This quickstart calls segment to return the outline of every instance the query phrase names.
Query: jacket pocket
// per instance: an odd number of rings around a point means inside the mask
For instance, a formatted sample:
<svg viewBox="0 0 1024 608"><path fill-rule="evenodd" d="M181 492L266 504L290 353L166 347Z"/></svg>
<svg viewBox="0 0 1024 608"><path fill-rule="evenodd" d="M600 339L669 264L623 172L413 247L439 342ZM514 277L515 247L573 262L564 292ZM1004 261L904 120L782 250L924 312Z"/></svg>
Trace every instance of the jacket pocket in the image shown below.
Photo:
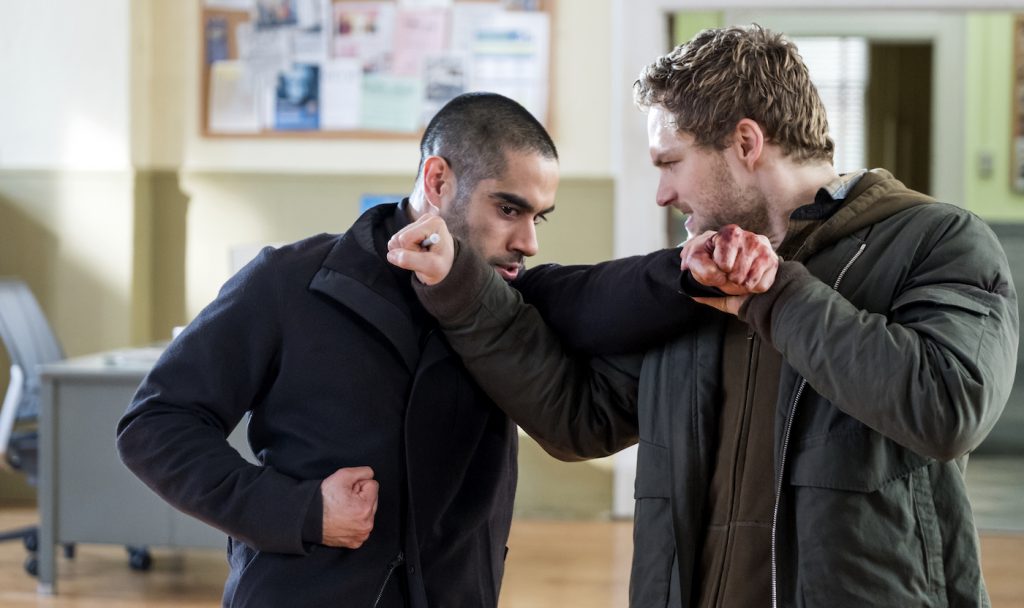
<svg viewBox="0 0 1024 608"><path fill-rule="evenodd" d="M786 474L789 485L860 492L870 492L931 462L928 458L919 455L872 431L860 423L850 419L851 424L842 425L837 430L795 443L789 458Z"/></svg>
<svg viewBox="0 0 1024 608"><path fill-rule="evenodd" d="M842 607L877 605L881 597L888 606L945 606L940 533L928 482L928 461L868 430L840 434L793 453L779 532L787 549L780 558L779 577L793 577L792 585L782 586L794 590L804 600L795 605Z"/></svg>
<svg viewBox="0 0 1024 608"><path fill-rule="evenodd" d="M371 608L379 608L382 606L390 606L395 604L395 602L386 602L382 603L388 593L393 595L398 591L397 587L400 582L398 578L402 574L400 570L405 561L403 552L399 552L395 559L388 564L385 570L384 576Z"/></svg>
<svg viewBox="0 0 1024 608"><path fill-rule="evenodd" d="M970 296L968 291L959 291L949 288L933 286L924 286L908 290L896 298L892 306L893 311L912 305L941 306L956 308L987 317L991 311L991 307L980 300L984 297L990 298L994 296L974 287L971 291L977 291L977 297Z"/></svg>
<svg viewBox="0 0 1024 608"><path fill-rule="evenodd" d="M633 564L630 582L630 607L667 606L674 582L677 578L675 566L676 552L670 497L671 484L668 449L642 440L638 447L635 495Z"/></svg>
<svg viewBox="0 0 1024 608"><path fill-rule="evenodd" d="M282 606L298 608L315 608L340 605L370 608L378 593L384 567L391 560L380 553L365 553L366 546L357 551L314 544L307 555L284 554L257 550L238 540L232 540L231 571L225 588L224 607L275 608ZM393 602L382 606L396 606L401 602Z"/></svg>
<svg viewBox="0 0 1024 608"><path fill-rule="evenodd" d="M930 584L937 596L943 599L941 605L945 605L945 580L943 546L940 526L933 496L931 480L927 467L913 471L910 478L913 494L913 502L918 524L918 528L924 552L924 557Z"/></svg>
<svg viewBox="0 0 1024 608"><path fill-rule="evenodd" d="M908 290L896 298L892 305L891 320L915 330L949 349L958 357L964 360L978 360L988 328L994 323L992 319L993 307L987 303L995 300L999 297L976 287L962 286L956 289L948 286L933 286L929 285Z"/></svg>

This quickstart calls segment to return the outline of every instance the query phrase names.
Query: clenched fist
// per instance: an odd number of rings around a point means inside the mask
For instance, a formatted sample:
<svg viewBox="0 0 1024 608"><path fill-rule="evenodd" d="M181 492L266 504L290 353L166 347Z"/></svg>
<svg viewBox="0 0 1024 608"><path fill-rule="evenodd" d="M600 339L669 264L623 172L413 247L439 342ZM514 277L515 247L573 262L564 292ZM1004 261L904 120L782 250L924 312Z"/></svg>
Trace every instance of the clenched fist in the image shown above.
<svg viewBox="0 0 1024 608"><path fill-rule="evenodd" d="M341 468L321 482L321 491L323 499L323 545L357 549L368 539L373 527L378 501L378 482L373 479L374 471L369 467Z"/></svg>
<svg viewBox="0 0 1024 608"><path fill-rule="evenodd" d="M449 273L454 262L455 250L454 241L444 220L437 214L435 209L411 223L394 235L389 239L387 258L393 265L415 272L417 279L424 284L433 285L442 281Z"/></svg>
<svg viewBox="0 0 1024 608"><path fill-rule="evenodd" d="M695 298L695 300L735 315L748 295L767 291L774 282L780 259L774 251L768 238L742 229L732 223L717 231L708 231L687 241L681 252L681 271L689 270L696 281L704 285L718 288L728 296L723 298Z"/></svg>

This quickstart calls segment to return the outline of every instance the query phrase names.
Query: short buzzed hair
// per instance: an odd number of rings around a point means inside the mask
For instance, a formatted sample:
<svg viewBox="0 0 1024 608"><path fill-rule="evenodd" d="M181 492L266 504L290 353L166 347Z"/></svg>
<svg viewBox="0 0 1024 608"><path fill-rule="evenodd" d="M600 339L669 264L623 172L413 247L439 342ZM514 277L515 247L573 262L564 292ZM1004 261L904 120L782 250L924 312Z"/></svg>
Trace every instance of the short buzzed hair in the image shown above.
<svg viewBox="0 0 1024 608"><path fill-rule="evenodd" d="M738 122L745 117L761 125L769 141L779 146L783 153L798 161L822 160L833 161L834 142L829 136L825 108L806 66L792 41L757 25L705 30L646 67L634 85L634 99L643 108L659 105L672 114L677 129L693 136L698 144L707 148L725 149Z"/></svg>
<svg viewBox="0 0 1024 608"><path fill-rule="evenodd" d="M457 199L465 199L482 179L502 177L506 168L506 154L510 152L534 152L547 159L558 160L556 147L547 131L532 114L516 101L495 93L475 92L458 95L438 111L427 126L420 143L421 156L417 176L418 185L425 161L430 156L440 156L448 163L458 180Z"/></svg>

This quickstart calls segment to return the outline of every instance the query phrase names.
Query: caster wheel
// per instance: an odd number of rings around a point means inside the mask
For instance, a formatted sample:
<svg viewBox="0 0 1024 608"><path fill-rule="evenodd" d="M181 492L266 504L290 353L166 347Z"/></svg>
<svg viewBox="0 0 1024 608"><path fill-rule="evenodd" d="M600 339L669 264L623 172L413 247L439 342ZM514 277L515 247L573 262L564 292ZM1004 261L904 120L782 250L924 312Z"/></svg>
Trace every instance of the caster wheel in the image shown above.
<svg viewBox="0 0 1024 608"><path fill-rule="evenodd" d="M75 552L76 548L74 544L64 544L63 547L63 553L65 558L69 559L73 559L75 556Z"/></svg>
<svg viewBox="0 0 1024 608"><path fill-rule="evenodd" d="M24 567L26 571L30 576L34 577L38 577L38 560L35 555L31 555L26 558L24 563Z"/></svg>
<svg viewBox="0 0 1024 608"><path fill-rule="evenodd" d="M35 530L23 536L23 544L27 551L34 553L38 550L38 534Z"/></svg>
<svg viewBox="0 0 1024 608"><path fill-rule="evenodd" d="M152 557L146 548L129 548L129 565L132 570L141 571L145 571L149 570L152 564Z"/></svg>

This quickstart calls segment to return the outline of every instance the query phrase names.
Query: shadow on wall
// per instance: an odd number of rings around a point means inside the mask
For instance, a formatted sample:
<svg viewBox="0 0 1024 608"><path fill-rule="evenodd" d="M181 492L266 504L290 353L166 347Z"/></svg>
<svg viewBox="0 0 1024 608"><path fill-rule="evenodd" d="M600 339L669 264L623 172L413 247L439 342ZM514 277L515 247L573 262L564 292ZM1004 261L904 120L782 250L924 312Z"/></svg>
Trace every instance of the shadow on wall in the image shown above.
<svg viewBox="0 0 1024 608"><path fill-rule="evenodd" d="M44 278L50 276L58 258L57 245L57 237L50 231L27 215L5 196L0 193L0 276L12 276L21 278L27 282L40 303L50 300L49 284ZM10 360L5 350L0 347L0 394L5 393L9 380Z"/></svg>
<svg viewBox="0 0 1024 608"><path fill-rule="evenodd" d="M17 208L10 200L0 194L0 276L17 276L27 281L41 303L49 294L45 279L57 261L56 236ZM34 499L35 490L27 484L23 476L0 469L0 501L18 501ZM6 392L10 377L10 359L5 349L0 346L0 400Z"/></svg>
<svg viewBox="0 0 1024 608"><path fill-rule="evenodd" d="M51 276L59 258L58 245L58 238L52 231L27 214L0 191L0 276L18 276L26 281L40 302L50 301L52 294L50 290L51 284L46 278ZM50 196L56 196L55 192Z"/></svg>
<svg viewBox="0 0 1024 608"><path fill-rule="evenodd" d="M68 354L78 355L106 348L120 347L130 343L133 319L132 282L133 244L135 240L132 209L131 174L124 172L11 171L0 174L0 273L22 277L31 287Z"/></svg>
<svg viewBox="0 0 1024 608"><path fill-rule="evenodd" d="M138 176L137 179L146 181L152 207L151 224L149 284L151 292L150 340L170 339L171 328L184 324L189 320L186 309L186 266L187 220L190 198L181 188L179 172L174 171L162 171Z"/></svg>

